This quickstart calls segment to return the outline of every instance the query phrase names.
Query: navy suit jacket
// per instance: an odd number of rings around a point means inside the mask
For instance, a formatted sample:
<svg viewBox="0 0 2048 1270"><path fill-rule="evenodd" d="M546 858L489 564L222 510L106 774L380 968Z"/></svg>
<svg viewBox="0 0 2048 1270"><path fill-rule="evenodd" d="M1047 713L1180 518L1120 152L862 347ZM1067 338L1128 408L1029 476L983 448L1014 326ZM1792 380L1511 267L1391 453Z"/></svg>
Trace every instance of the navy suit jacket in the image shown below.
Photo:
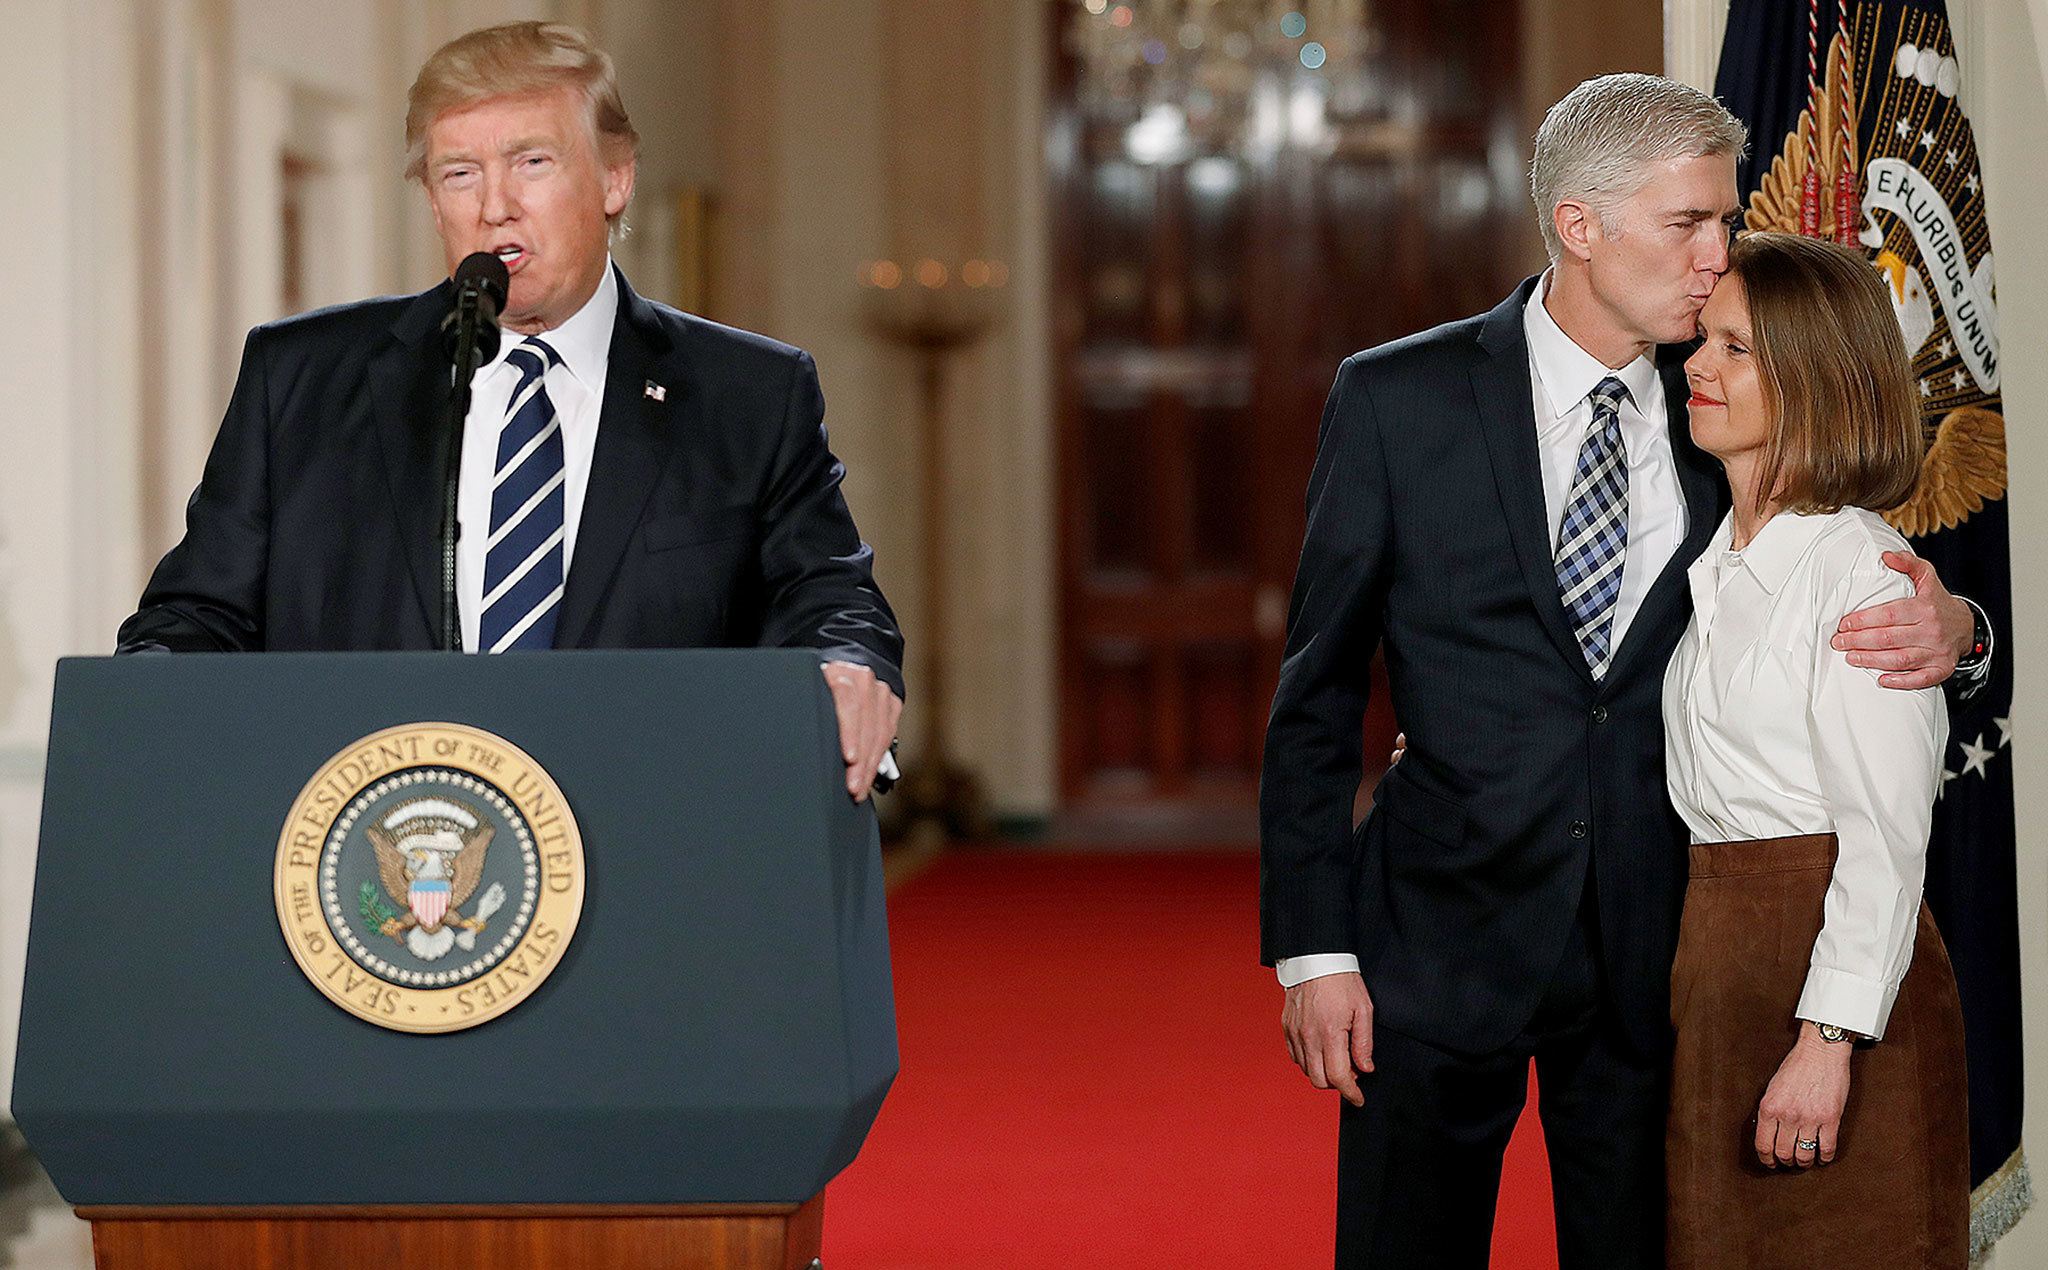
<svg viewBox="0 0 2048 1270"><path fill-rule="evenodd" d="M557 623L556 648L793 646L868 665L902 695L902 639L840 490L844 469L828 448L815 365L803 351L642 300L619 278L619 302L589 483ZM418 296L368 300L259 326L248 336L237 386L188 513L186 537L164 557L119 636L123 650L388 650L436 648L440 608L440 521L448 368L437 331L451 294L448 282ZM645 391L650 381L667 389L662 401Z"/></svg>
<svg viewBox="0 0 2048 1270"><path fill-rule="evenodd" d="M1505 1046L1534 1016L1592 880L1606 990L1635 1046L1652 1055L1668 1046L1668 982L1687 873L1686 836L1666 797L1660 700L1663 673L1691 612L1685 574L1726 510L1720 467L1690 443L1679 348L1661 354L1674 459L1689 514L1688 535L1653 584L1601 683L1593 680L1561 606L1543 492L1522 311L1536 283L1532 278L1492 312L1358 354L1343 363L1324 413L1282 672L1267 734L1261 793L1263 959L1355 949L1381 1025L1453 1050L1482 1054ZM1369 661L1382 644L1407 753L1381 782L1366 821L1353 833Z"/></svg>

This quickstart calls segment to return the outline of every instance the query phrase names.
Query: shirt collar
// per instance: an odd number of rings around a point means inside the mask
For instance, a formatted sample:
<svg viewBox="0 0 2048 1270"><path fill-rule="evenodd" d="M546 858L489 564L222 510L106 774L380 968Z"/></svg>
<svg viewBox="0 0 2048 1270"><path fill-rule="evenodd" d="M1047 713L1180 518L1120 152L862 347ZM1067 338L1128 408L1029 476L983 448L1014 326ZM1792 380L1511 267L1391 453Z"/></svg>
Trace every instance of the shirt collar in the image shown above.
<svg viewBox="0 0 2048 1270"><path fill-rule="evenodd" d="M1835 518L1835 514L1825 513L1803 514L1781 511L1767 522L1742 552L1743 564L1768 592L1775 594L1783 587L1794 569L1809 552Z"/></svg>
<svg viewBox="0 0 2048 1270"><path fill-rule="evenodd" d="M1794 569L1808 553L1836 516L1828 513L1802 514L1782 510L1773 516L1739 554L1739 563L1767 592L1774 595L1785 585ZM1690 572L1702 572L1713 569L1722 556L1731 549L1734 530L1732 512L1725 516Z"/></svg>
<svg viewBox="0 0 2048 1270"><path fill-rule="evenodd" d="M611 258L607 256L606 265L596 291L578 311L557 327L541 333L539 337L553 349L563 365L580 383L594 391L602 380L618 310L618 287ZM495 372L511 351L527 337L507 331L493 362L479 371L479 376Z"/></svg>
<svg viewBox="0 0 2048 1270"><path fill-rule="evenodd" d="M1583 349L1562 330L1543 303L1555 274L1553 269L1545 273L1524 308L1525 334L1537 376L1552 407L1552 418L1561 418L1570 413L1609 375L1618 378L1627 387L1638 412L1646 413L1658 371L1646 353L1619 369L1610 369Z"/></svg>

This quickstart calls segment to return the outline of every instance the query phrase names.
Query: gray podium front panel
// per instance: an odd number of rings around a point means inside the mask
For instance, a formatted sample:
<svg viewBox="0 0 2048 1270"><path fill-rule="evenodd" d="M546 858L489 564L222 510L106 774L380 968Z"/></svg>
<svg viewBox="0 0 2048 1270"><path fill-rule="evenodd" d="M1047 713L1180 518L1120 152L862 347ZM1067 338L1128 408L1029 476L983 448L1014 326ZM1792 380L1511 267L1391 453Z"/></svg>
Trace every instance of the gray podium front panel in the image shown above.
<svg viewBox="0 0 2048 1270"><path fill-rule="evenodd" d="M872 812L846 798L831 701L813 656L800 651L555 652L483 658L436 654L158 656L66 660L58 672L13 1107L24 1134L73 1204L236 1204L799 1202L814 1194L854 1157L898 1068L881 873ZM389 726L424 721L459 721L500 735L535 758L561 786L584 837L587 882L580 926L550 978L509 1014L467 1031L434 1036L391 1032L345 1014L305 980L281 936L271 891L278 834L291 803L318 767L355 740Z"/></svg>

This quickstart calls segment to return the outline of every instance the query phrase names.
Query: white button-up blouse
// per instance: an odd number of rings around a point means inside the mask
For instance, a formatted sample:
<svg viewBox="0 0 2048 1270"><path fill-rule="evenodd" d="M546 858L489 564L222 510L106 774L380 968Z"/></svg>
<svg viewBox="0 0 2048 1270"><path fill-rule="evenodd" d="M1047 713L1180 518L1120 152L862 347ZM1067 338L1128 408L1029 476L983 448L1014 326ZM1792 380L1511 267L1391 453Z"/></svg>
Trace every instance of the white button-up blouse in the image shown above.
<svg viewBox="0 0 2048 1270"><path fill-rule="evenodd" d="M1947 718L1939 688L1910 691L1880 687L1876 672L1851 666L1829 643L1840 618L1851 611L1911 595L1911 582L1882 563L1882 552L1909 549L1902 537L1873 512L1849 508L1823 515L1776 514L1741 552L1731 551L1732 520L1725 519L1689 574L1695 614L1667 670L1663 698L1669 795L1698 843L1834 832L1838 837L1837 856L1796 1017L1880 1037L1911 958Z"/></svg>

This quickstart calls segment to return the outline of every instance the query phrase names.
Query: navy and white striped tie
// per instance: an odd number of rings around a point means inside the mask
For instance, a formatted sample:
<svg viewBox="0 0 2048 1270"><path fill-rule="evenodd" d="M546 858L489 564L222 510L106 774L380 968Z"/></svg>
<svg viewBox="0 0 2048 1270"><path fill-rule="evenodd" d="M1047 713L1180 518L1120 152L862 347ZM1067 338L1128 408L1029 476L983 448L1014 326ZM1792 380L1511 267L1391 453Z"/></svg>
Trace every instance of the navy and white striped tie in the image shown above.
<svg viewBox="0 0 2048 1270"><path fill-rule="evenodd" d="M565 579L564 451L559 422L545 389L545 372L561 361L553 349L539 338L528 338L507 353L507 360L520 374L498 442L484 574L479 650L491 652L551 648Z"/></svg>
<svg viewBox="0 0 2048 1270"><path fill-rule="evenodd" d="M1622 583L1627 541L1628 480L1627 457L1620 427L1619 404L1630 392L1617 377L1604 378L1590 394L1594 412L1578 457L1554 558L1563 607L1596 681L1604 677L1613 656L1613 614Z"/></svg>

